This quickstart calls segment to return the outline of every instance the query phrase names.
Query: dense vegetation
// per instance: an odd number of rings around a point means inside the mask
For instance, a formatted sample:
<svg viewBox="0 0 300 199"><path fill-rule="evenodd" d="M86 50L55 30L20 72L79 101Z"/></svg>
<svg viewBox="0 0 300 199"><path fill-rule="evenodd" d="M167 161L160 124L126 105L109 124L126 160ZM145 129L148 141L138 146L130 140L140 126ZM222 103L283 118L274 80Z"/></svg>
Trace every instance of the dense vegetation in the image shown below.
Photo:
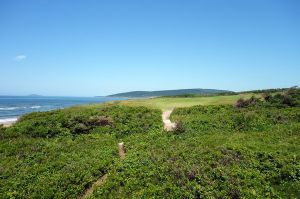
<svg viewBox="0 0 300 199"><path fill-rule="evenodd" d="M300 107L300 89L296 88L297 87L292 87L292 88L284 90L284 92L276 93L272 95L272 92L266 92L262 94L263 99L253 96L251 98L247 99L240 98L237 102L236 105L237 108L242 108L251 106L268 107L276 107L280 108L287 107Z"/></svg>
<svg viewBox="0 0 300 199"><path fill-rule="evenodd" d="M290 88L273 88L275 89L270 89L258 90L254 90L248 91L238 92L241 93L255 93L259 94L264 93L277 93L284 92ZM295 88L297 87L293 87L291 88Z"/></svg>
<svg viewBox="0 0 300 199"><path fill-rule="evenodd" d="M32 137L44 137L48 138L56 136L87 134L93 131L101 133L108 133L116 135L119 137L133 133L139 133L143 132L145 133L153 129L159 128L160 124L160 111L150 110L144 107L135 108L122 106L109 106L101 108L92 105L85 107L75 107L67 109L48 112L39 112L33 113L23 116L17 124L7 130L5 134L7 136L22 135L28 135Z"/></svg>
<svg viewBox="0 0 300 199"><path fill-rule="evenodd" d="M281 93L265 94L260 97L255 96L251 99L244 99L244 106L225 105L195 106L175 109L170 120L175 121L179 124L176 132L166 132L162 131L161 111L143 107L111 106L96 106L76 107L68 109L43 113L35 113L24 116L19 123L8 129L0 128L0 148L1 152L0 161L0 198L78 198L92 182L106 173L108 177L106 183L95 189L91 198L296 198L300 196L300 124L299 89ZM127 153L125 159L120 161L117 155L116 143L124 141ZM221 96L215 99L228 99ZM291 103L287 103L287 97Z"/></svg>
<svg viewBox="0 0 300 199"><path fill-rule="evenodd" d="M19 122L9 129L0 128L0 198L75 198L81 195L85 189L94 181L103 175L118 161L117 144L123 137L132 134L146 134L153 131L161 130L161 112L157 110L152 110L142 107L137 108L114 106L88 106L84 107L76 107L63 110L39 113L32 113L21 118Z"/></svg>
<svg viewBox="0 0 300 199"><path fill-rule="evenodd" d="M75 198L80 195L87 186L99 176L103 175L117 159L117 153L115 149L116 140L112 136L106 135L79 135L75 137L64 137L47 139L41 138L22 137L6 139L1 139L0 144L0 198Z"/></svg>
<svg viewBox="0 0 300 199"><path fill-rule="evenodd" d="M154 134L140 135L133 135L125 139L129 146L127 158L114 169L107 183L98 189L94 195L95 198L140 198L157 197L180 198L295 198L300 195L298 187L300 186L300 118L300 108L286 108L282 109L274 108L258 108L254 107L241 109L226 105L228 106L200 106L176 109L172 118L173 120L182 122L184 132L171 133L158 132Z"/></svg>

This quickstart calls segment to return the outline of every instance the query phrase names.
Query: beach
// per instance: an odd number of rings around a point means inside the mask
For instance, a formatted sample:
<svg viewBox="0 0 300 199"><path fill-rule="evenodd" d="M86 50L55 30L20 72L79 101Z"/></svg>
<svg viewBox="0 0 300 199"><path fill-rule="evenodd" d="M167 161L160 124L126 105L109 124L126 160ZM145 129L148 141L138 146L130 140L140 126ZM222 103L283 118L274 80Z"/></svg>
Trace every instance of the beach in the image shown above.
<svg viewBox="0 0 300 199"><path fill-rule="evenodd" d="M4 119L0 119L0 125L3 125L5 127L9 127L13 125L13 124L17 122L18 118L8 118Z"/></svg>

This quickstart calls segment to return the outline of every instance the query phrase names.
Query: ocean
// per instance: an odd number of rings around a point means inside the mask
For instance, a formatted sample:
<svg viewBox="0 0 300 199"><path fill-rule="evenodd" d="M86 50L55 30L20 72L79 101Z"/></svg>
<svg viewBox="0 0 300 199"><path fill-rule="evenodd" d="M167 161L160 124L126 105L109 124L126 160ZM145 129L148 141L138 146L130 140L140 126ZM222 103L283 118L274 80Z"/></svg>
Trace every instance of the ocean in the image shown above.
<svg viewBox="0 0 300 199"><path fill-rule="evenodd" d="M0 96L0 124L9 122L13 122L17 120L20 116L28 113L42 111L46 111L60 109L76 105L90 104L101 103L109 101L119 100L123 100L125 98L102 97L44 97L28 96L24 97L18 96Z"/></svg>

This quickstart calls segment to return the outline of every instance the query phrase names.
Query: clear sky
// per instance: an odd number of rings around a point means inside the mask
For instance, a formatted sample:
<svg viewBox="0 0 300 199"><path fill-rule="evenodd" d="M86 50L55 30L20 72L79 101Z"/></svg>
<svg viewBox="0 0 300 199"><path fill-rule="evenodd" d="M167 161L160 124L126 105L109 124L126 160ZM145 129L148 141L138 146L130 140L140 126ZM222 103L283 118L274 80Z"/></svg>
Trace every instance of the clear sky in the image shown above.
<svg viewBox="0 0 300 199"><path fill-rule="evenodd" d="M18 0L0 0L0 95L23 95L32 94L70 96L94 96L134 90L152 90L194 88L205 88L226 89L234 91L295 86L300 84L300 0L294 0L118 0Z"/></svg>

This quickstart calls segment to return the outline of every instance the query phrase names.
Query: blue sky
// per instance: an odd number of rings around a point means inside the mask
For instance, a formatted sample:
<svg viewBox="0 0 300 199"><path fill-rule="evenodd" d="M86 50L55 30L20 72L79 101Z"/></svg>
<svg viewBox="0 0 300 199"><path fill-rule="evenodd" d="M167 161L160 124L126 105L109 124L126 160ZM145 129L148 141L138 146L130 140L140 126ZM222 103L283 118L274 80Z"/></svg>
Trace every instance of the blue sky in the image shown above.
<svg viewBox="0 0 300 199"><path fill-rule="evenodd" d="M300 1L296 0L185 0L129 0L125 1L77 0L1 0L0 5L0 95L25 95L33 93L44 95L77 96L87 96L104 95L119 92L137 90L152 90L194 88L207 88L226 89L235 91L293 86L300 84Z"/></svg>

